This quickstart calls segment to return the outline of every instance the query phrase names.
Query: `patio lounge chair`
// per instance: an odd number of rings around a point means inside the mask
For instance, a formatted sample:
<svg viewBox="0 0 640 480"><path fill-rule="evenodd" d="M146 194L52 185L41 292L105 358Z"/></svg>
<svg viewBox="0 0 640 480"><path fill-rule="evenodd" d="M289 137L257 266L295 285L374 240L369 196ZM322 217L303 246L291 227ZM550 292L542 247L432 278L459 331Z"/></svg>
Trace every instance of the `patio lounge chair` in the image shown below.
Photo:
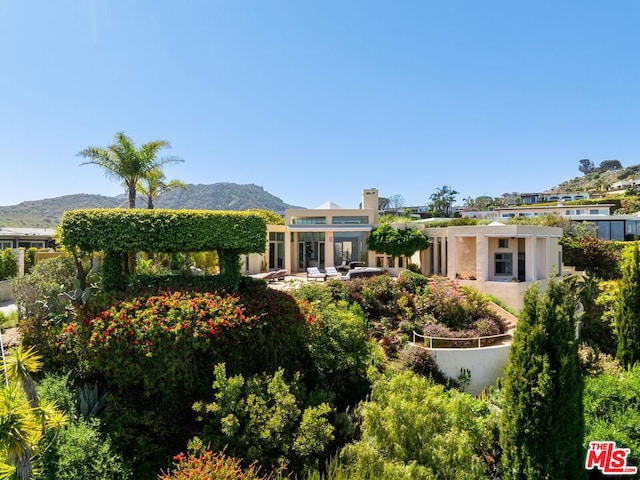
<svg viewBox="0 0 640 480"><path fill-rule="evenodd" d="M336 268L337 267L330 266L328 267L326 267L325 272L326 270L326 275L328 278L335 277L340 277L341 275Z"/></svg>
<svg viewBox="0 0 640 480"><path fill-rule="evenodd" d="M308 267L307 270L307 279L321 279L325 282L327 275L324 273L320 272L318 268L316 267Z"/></svg>
<svg viewBox="0 0 640 480"><path fill-rule="evenodd" d="M266 282L270 282L280 280L284 280L287 271L282 269L281 270L277 270L264 273L254 274L256 275L249 275L253 278L265 280Z"/></svg>

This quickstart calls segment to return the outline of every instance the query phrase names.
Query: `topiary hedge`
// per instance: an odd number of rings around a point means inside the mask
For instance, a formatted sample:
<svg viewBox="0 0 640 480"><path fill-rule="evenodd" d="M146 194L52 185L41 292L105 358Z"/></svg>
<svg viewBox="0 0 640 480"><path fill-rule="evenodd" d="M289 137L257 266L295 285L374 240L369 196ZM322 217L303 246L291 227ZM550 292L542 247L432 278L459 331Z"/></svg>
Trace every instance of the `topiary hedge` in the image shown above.
<svg viewBox="0 0 640 480"><path fill-rule="evenodd" d="M64 212L61 225L61 241L67 248L77 248L83 251L104 251L103 286L106 290L118 290L123 288L123 274L126 270L122 254L129 252L184 252L217 251L221 267L221 274L226 285L233 289L237 288L241 279L239 255L264 252L266 241L266 224L264 214L252 212L177 210L99 209L86 209Z"/></svg>
<svg viewBox="0 0 640 480"><path fill-rule="evenodd" d="M187 252L210 251L220 249L235 250L242 254L264 252L266 243L266 224L263 216L257 213L222 211L172 210L160 209L146 210L140 209L84 209L64 212L61 225L61 240L66 247L77 247L86 251L97 251L132 252L136 251L159 252Z"/></svg>

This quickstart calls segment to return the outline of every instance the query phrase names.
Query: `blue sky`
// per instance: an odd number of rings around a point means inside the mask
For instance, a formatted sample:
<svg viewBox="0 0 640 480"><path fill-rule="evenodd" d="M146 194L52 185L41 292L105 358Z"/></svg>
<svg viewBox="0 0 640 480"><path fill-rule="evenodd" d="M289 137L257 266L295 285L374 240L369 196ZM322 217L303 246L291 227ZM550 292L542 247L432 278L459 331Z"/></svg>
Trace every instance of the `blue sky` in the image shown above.
<svg viewBox="0 0 640 480"><path fill-rule="evenodd" d="M524 1L227 0L156 1L0 0L0 206L76 193L120 194L123 188L75 155L87 146L108 146L116 131L124 131L138 143L161 138L173 144L167 152L186 161L166 168L167 176L191 183L255 183L292 204L313 208L329 199L346 207L357 207L362 189L376 187L382 196L401 194L409 205L425 204L438 186L449 185L459 192L458 204L464 197L545 190L578 175L579 158L620 160L624 166L640 163L640 1Z"/></svg>

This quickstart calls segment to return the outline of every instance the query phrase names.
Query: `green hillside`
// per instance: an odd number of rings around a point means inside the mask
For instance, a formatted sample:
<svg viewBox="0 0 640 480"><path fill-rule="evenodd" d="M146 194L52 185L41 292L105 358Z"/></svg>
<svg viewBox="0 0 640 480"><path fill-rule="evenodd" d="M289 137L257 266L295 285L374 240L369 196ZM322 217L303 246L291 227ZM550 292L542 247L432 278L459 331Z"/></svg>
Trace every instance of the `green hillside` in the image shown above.
<svg viewBox="0 0 640 480"><path fill-rule="evenodd" d="M596 192L602 192L607 191L610 186L617 182L624 180L640 179L640 163L623 168L603 171L597 168L591 172L581 176L563 182L552 189L565 192L577 192L581 191Z"/></svg>
<svg viewBox="0 0 640 480"><path fill-rule="evenodd" d="M231 183L217 183L208 185L188 185L188 189L171 191L155 202L157 208L184 209L241 210L258 208L272 210L282 214L286 208L293 207L260 187L252 184L242 185ZM0 226L17 227L52 228L58 225L64 211L82 208L114 208L128 205L125 194L114 197L88 194L75 194L47 199L23 202L12 206L0 206ZM140 197L137 202L138 208L146 208L146 201Z"/></svg>

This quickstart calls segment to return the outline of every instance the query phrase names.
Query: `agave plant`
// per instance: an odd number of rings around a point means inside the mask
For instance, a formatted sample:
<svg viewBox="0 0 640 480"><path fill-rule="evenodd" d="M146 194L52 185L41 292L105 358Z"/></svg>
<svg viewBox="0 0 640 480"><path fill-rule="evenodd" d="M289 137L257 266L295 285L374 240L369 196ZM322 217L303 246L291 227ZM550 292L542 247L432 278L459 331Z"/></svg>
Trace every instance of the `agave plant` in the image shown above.
<svg viewBox="0 0 640 480"><path fill-rule="evenodd" d="M97 384L92 386L85 384L77 388L76 395L76 402L78 413L85 417L96 416L100 416L104 410L105 406L106 393L100 396Z"/></svg>

